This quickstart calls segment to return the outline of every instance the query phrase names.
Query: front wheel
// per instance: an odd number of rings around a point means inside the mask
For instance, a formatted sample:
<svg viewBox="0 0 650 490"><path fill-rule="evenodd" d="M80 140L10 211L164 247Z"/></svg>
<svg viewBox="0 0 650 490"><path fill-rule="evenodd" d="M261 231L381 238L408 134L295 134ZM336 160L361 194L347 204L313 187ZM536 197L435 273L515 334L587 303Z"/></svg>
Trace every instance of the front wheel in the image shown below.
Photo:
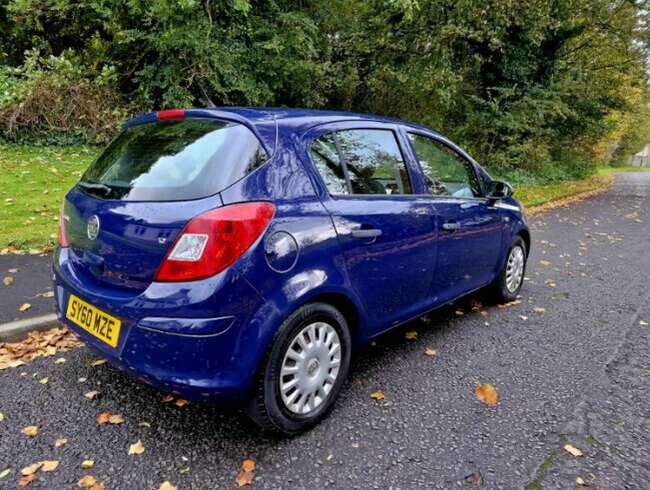
<svg viewBox="0 0 650 490"><path fill-rule="evenodd" d="M510 248L503 268L495 280L492 285L492 290L497 301L502 302L510 302L516 299L522 287L525 273L527 256L527 251L525 243L521 237L517 236L513 241Z"/></svg>
<svg viewBox="0 0 650 490"><path fill-rule="evenodd" d="M278 331L260 368L253 394L247 408L248 416L264 429L289 435L300 433L314 426L327 415L332 408L348 372L351 352L351 342L349 330L345 317L333 306L323 303L312 303L302 307L288 317Z"/></svg>

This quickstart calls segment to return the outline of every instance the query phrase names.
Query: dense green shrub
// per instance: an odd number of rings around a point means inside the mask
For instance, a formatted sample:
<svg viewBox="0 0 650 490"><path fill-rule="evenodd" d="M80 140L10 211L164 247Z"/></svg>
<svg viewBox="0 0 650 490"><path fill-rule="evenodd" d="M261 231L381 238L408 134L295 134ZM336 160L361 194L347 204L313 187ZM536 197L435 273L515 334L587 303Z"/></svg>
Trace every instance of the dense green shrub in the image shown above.
<svg viewBox="0 0 650 490"><path fill-rule="evenodd" d="M117 121L131 111L205 104L206 93L219 105L277 105L354 110L396 116L428 124L451 136L495 172L526 180L532 175L550 180L589 174L597 164L622 161L648 138L647 31L649 13L643 1L599 0L364 0L109 0L9 0L0 6L0 64L0 84L9 84L14 95L0 99L0 120L5 138L72 136L101 142L116 126ZM71 109L65 122L48 125L50 114L62 105ZM56 94L53 104L38 107L45 94Z"/></svg>

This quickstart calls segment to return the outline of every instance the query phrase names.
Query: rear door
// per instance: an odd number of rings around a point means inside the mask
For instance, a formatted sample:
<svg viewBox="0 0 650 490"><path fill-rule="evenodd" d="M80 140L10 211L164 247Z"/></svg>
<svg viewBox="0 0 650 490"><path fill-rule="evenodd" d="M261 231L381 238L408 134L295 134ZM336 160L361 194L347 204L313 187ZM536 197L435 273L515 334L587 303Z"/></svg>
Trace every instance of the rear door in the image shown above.
<svg viewBox="0 0 650 490"><path fill-rule="evenodd" d="M222 205L219 192L265 161L267 156L257 137L244 125L206 118L181 118L171 121L146 123L130 127L119 135L87 170L75 188L68 194L64 203L65 232L71 248L71 261L77 275L83 280L127 290L143 290L153 281L164 257L177 235L192 218L208 210Z"/></svg>
<svg viewBox="0 0 650 490"><path fill-rule="evenodd" d="M473 163L456 148L444 139L424 133L408 130L406 136L420 165L430 197L429 201L435 210L438 233L437 261L432 292L438 302L446 302L488 283L494 278L501 252L504 225L500 211L489 204L483 196L483 191Z"/></svg>
<svg viewBox="0 0 650 490"><path fill-rule="evenodd" d="M436 236L434 212L427 198L414 195L410 171L397 137L396 127L377 123L344 123L320 128L311 136L309 154L318 172L324 205L331 215L337 232L350 282L363 303L370 322L367 333L372 335L425 309L431 302L430 293L436 254Z"/></svg>

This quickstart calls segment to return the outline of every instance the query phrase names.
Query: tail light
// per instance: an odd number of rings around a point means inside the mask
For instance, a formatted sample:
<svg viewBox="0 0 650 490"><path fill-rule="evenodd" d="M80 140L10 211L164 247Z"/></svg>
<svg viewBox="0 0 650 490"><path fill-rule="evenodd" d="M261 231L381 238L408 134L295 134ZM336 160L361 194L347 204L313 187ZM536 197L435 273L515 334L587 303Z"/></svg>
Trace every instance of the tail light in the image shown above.
<svg viewBox="0 0 650 490"><path fill-rule="evenodd" d="M65 216L64 212L65 198L62 204L61 203L59 223L57 238L58 243L60 247L69 247L69 243L66 235L65 226Z"/></svg>
<svg viewBox="0 0 650 490"><path fill-rule="evenodd" d="M241 257L262 234L273 216L275 209L271 203L259 202L232 205L209 211L195 218L188 224L175 241L157 273L156 280L166 282L196 280L212 276L224 270Z"/></svg>

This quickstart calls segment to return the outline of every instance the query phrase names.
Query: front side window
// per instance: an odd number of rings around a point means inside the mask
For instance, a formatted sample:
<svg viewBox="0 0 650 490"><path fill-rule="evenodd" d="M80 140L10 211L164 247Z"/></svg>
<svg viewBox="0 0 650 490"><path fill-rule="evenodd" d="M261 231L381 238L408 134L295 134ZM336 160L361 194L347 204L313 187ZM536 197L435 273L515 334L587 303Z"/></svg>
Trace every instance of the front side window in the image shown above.
<svg viewBox="0 0 650 490"><path fill-rule="evenodd" d="M442 143L425 136L409 133L409 138L416 153L426 180L427 187L432 194L437 195L459 197L477 197L481 195L481 189L470 162Z"/></svg>
<svg viewBox="0 0 650 490"><path fill-rule="evenodd" d="M391 130L371 129L350 129L327 134L316 139L311 146L310 154L330 194L339 195L344 194L367 195L396 195L412 193L407 171L400 149L394 134Z"/></svg>

